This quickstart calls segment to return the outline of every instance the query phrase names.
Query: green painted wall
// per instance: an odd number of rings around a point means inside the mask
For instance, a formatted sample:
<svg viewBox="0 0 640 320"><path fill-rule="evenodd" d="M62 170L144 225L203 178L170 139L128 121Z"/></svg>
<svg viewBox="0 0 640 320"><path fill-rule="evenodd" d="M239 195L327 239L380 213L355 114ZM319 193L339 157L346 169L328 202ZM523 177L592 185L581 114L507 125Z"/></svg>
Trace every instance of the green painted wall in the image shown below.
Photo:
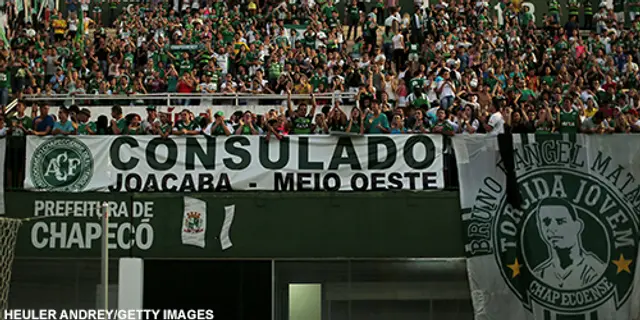
<svg viewBox="0 0 640 320"><path fill-rule="evenodd" d="M183 195L171 194L71 193L46 193L12 192L7 197L7 216L29 219L20 229L16 254L20 257L100 257L101 219L97 216L99 202L110 201L112 209L109 232L112 257L131 256L150 258L378 258L462 257L463 251L458 193L446 191L416 193L271 193L193 194L188 195L207 201L206 247L182 245ZM222 251L219 238L224 216L224 206L236 205L235 218L229 232L232 247Z"/></svg>

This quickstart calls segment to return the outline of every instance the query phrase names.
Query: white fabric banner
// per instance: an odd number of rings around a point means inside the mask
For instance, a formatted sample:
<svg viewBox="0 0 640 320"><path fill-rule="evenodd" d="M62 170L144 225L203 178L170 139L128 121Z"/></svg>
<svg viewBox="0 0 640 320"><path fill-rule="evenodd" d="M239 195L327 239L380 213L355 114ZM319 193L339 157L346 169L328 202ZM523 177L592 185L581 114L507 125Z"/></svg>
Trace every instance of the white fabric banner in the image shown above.
<svg viewBox="0 0 640 320"><path fill-rule="evenodd" d="M5 208L4 185L5 187L4 181L4 177L6 173L5 166L5 159L8 152L6 147L6 143L7 139L5 138L0 138L0 167L2 170L2 174L0 174L0 215L5 215Z"/></svg>
<svg viewBox="0 0 640 320"><path fill-rule="evenodd" d="M230 237L229 233L230 233L231 226L233 222L235 214L235 205L229 205L224 208L225 213L223 225L221 229L219 237L222 250L226 250L233 246Z"/></svg>
<svg viewBox="0 0 640 320"><path fill-rule="evenodd" d="M497 136L454 136L453 145L457 160L460 185L460 196L468 273L476 319L605 320L638 319L640 285L637 268L639 231L640 201L640 144L636 136L624 135L564 135L513 135L513 150L508 142L499 144ZM520 205L516 209L506 199L508 173L513 173L517 182L510 191L519 192ZM507 158L503 161L500 149Z"/></svg>
<svg viewBox="0 0 640 320"><path fill-rule="evenodd" d="M203 248L207 245L205 239L207 223L207 206L206 202L201 200L190 197L184 197L184 208L183 221L181 233L182 244L196 246Z"/></svg>
<svg viewBox="0 0 640 320"><path fill-rule="evenodd" d="M93 137L88 139L73 137L47 137L27 136L25 188L41 191L54 191L77 192L103 189L114 181L114 177L109 169L109 137Z"/></svg>
<svg viewBox="0 0 640 320"><path fill-rule="evenodd" d="M274 137L268 140L263 136L206 137L200 136L165 139L152 136L129 136L27 137L27 170L25 188L50 191L68 191L101 190L135 192L139 191L206 192L244 190L305 191L431 190L444 188L443 167L443 137L439 135L376 135L364 136L343 135L339 136L292 136L279 140Z"/></svg>

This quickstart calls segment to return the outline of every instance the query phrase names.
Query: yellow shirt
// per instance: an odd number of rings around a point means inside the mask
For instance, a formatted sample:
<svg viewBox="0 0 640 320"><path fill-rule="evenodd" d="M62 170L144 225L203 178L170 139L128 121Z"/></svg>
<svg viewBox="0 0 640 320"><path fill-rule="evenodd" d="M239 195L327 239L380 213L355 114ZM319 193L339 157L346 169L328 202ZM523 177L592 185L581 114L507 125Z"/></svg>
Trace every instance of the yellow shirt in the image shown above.
<svg viewBox="0 0 640 320"><path fill-rule="evenodd" d="M234 42L234 53L236 54L240 51L240 47L245 47L245 52L249 51L249 49L250 49L246 43L242 42Z"/></svg>
<svg viewBox="0 0 640 320"><path fill-rule="evenodd" d="M309 94L312 92L312 88L310 84L308 83L306 84L298 84L294 85L295 92L298 94Z"/></svg>
<svg viewBox="0 0 640 320"><path fill-rule="evenodd" d="M52 21L52 26L54 29L55 34L64 34L66 30L67 26L67 24L66 20L62 19L57 19Z"/></svg>
<svg viewBox="0 0 640 320"><path fill-rule="evenodd" d="M85 33L88 32L89 28L91 24L91 23L95 22L93 20L87 17L85 17L84 20L84 27Z"/></svg>
<svg viewBox="0 0 640 320"><path fill-rule="evenodd" d="M589 108L585 108L584 111L584 113L585 117L589 118L593 117L598 110L597 108L593 108L592 110L589 110Z"/></svg>

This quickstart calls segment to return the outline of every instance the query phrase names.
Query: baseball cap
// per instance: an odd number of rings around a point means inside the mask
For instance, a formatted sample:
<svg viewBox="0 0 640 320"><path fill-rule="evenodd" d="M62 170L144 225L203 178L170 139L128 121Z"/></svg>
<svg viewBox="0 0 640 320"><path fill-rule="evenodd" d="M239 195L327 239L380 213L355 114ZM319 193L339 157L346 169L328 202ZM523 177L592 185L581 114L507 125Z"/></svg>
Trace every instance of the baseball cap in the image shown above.
<svg viewBox="0 0 640 320"><path fill-rule="evenodd" d="M157 110L156 106L150 105L151 106L147 106L146 110L149 111L155 111Z"/></svg>
<svg viewBox="0 0 640 320"><path fill-rule="evenodd" d="M87 108L83 108L78 112L81 113L82 113L90 117L91 115L91 111Z"/></svg>
<svg viewBox="0 0 640 320"><path fill-rule="evenodd" d="M220 117L224 116L224 112L223 111L219 111L215 113L214 116L215 117Z"/></svg>

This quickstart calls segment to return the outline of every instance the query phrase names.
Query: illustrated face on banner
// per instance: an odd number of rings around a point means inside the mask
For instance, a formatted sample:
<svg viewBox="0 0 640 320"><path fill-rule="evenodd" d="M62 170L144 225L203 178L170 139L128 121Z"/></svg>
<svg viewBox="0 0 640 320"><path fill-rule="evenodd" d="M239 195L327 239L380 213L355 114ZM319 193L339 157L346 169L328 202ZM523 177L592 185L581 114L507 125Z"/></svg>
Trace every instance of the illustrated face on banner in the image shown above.
<svg viewBox="0 0 640 320"><path fill-rule="evenodd" d="M533 273L547 284L557 289L579 289L595 282L606 269L606 263L602 262L598 255L585 249L582 244L581 238L584 222L579 218L576 210L569 202L559 198L549 198L542 200L538 208L538 217L537 221L539 235L547 245L549 254L548 259L534 267Z"/></svg>
<svg viewBox="0 0 640 320"><path fill-rule="evenodd" d="M551 206L540 206L538 214L538 219L541 236L554 250L561 249L567 249L579 245L579 238L582 227L582 222L575 215L574 209L563 206L549 205Z"/></svg>
<svg viewBox="0 0 640 320"><path fill-rule="evenodd" d="M487 147L489 137L454 137L454 150L471 156L459 164L464 229L467 230L466 248L469 270L475 279L470 280L472 292L503 292L508 288L513 295L505 294L504 298L489 303L484 296L473 303L477 310L492 310L489 316L498 319L509 319L527 314L536 319L629 319L631 297L634 290L634 280L640 231L638 224L640 189L634 178L640 174L630 162L633 157L608 150L624 150L628 141L591 141L591 136L580 137L586 141L579 143L559 136L547 137L521 135L514 138L513 148L514 168L521 205L515 209L507 200L504 174L502 159L496 163L496 157L504 156ZM490 260L495 261L496 269L489 268ZM476 198L464 198L466 194Z"/></svg>

